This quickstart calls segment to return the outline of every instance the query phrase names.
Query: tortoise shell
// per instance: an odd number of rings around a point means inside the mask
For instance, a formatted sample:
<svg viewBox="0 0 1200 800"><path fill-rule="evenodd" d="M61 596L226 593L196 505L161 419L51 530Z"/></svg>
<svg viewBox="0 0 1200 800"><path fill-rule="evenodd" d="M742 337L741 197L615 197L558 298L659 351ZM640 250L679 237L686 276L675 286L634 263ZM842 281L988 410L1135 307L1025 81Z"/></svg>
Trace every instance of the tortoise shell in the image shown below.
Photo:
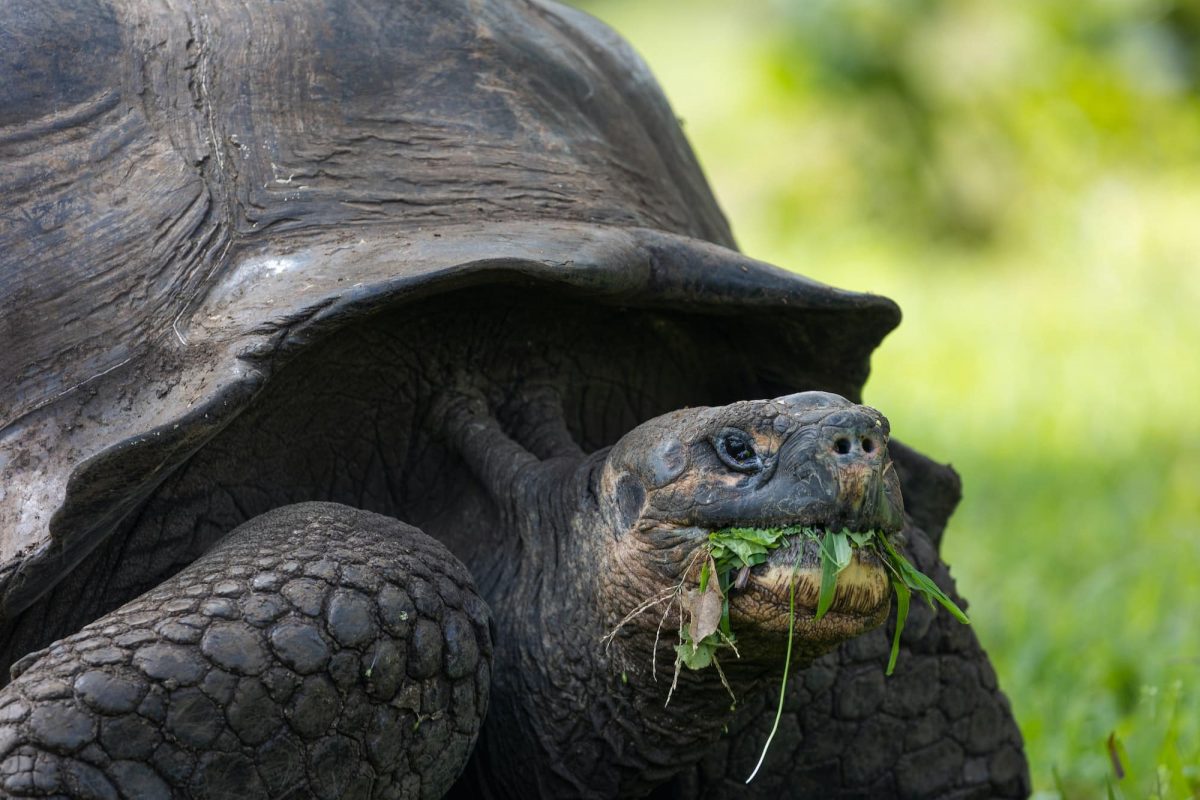
<svg viewBox="0 0 1200 800"><path fill-rule="evenodd" d="M592 343L594 361L617 328L639 331L638 345L620 352L662 352L661 364L687 361L688 386L641 399L621 413L578 411L580 439L597 448L670 403L712 403L819 387L858 399L872 349L899 320L898 308L885 298L840 291L743 256L664 97L643 62L615 33L580 11L536 0L263 3L114 0L14 0L0 8L0 429L0 623L11 624L83 561L133 522L160 488L273 391L272 386L315 348L372 319L417 319L427 310L493 319L488 339L531 337L530 302L555 319L554 335L538 345L542 361L569 363L574 349ZM407 329L413 382L443 381L417 362L441 339ZM612 368L601 384L620 393L638 366L632 360ZM566 401L583 407L598 388L582 369ZM527 377L521 355L508 352L504 368L514 381ZM100 564L127 557L111 548ZM524 302L521 320L505 315ZM362 370L381 358L368 352Z"/></svg>

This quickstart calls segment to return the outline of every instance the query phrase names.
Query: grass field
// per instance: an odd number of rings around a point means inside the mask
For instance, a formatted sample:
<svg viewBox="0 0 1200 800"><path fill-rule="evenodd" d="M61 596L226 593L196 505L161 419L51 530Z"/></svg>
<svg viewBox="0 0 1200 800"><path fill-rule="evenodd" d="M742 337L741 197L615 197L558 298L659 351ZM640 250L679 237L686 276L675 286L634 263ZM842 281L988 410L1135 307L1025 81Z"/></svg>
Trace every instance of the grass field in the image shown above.
<svg viewBox="0 0 1200 800"><path fill-rule="evenodd" d="M945 552L1020 721L1040 797L1121 797L1200 798L1200 297L1200 112L1194 67L1170 54L1197 44L1168 3L1038 4L898 2L888 11L870 0L800 3L629 2L593 0L582 5L630 38L663 83L746 252L838 286L887 294L903 307L906 320L878 351L865 398L890 416L897 436L959 469L967 493L947 536ZM1114 732L1127 775L1116 782L1105 741Z"/></svg>

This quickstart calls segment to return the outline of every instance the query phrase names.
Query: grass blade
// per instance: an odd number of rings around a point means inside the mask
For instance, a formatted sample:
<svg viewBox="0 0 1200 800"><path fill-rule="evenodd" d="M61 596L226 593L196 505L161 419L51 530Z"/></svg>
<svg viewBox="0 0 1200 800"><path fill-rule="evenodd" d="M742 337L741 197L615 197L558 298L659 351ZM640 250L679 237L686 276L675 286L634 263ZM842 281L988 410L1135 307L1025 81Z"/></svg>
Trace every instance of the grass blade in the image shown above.
<svg viewBox="0 0 1200 800"><path fill-rule="evenodd" d="M882 536L878 538L882 544L886 558L907 587L921 595L932 605L934 601L940 604L963 624L970 624L969 618L937 585L934 581L915 568L904 556L899 553L887 538Z"/></svg>
<svg viewBox="0 0 1200 800"><path fill-rule="evenodd" d="M836 590L837 577L849 564L852 555L848 537L843 533L827 532L820 544L822 574L817 607L814 620L820 620L831 606Z"/></svg>
<svg viewBox="0 0 1200 800"><path fill-rule="evenodd" d="M749 784L757 774L764 762L771 743L778 729L783 709L790 666L790 661L795 630L795 568L793 568L790 585L789 608L789 633L783 674L777 710L771 730L755 767L750 776L746 779L745 783Z"/></svg>
<svg viewBox="0 0 1200 800"><path fill-rule="evenodd" d="M908 615L910 603L910 592L906 585L900 580L893 578L892 583L897 599L897 612L896 625L890 655L885 674L888 676L892 675L897 661L902 632Z"/></svg>

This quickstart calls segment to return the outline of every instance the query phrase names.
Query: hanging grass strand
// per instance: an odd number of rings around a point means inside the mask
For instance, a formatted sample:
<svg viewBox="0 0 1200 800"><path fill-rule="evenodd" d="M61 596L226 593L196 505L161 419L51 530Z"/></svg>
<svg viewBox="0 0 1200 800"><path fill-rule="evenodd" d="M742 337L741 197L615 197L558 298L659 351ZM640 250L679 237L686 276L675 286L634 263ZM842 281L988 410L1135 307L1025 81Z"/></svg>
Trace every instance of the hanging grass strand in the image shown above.
<svg viewBox="0 0 1200 800"><path fill-rule="evenodd" d="M796 568L793 568L790 582L789 603L789 633L783 674L777 710L772 727L755 768L744 783L749 784L757 774L765 760L766 755L773 739L778 729L782 714L786 693L787 682L790 669L790 661L794 636Z"/></svg>
<svg viewBox="0 0 1200 800"><path fill-rule="evenodd" d="M902 632L905 625L909 610L911 593L906 585L896 577L892 577L891 581L897 600L897 613L895 629L888 663L884 674L890 677L893 673L897 662Z"/></svg>

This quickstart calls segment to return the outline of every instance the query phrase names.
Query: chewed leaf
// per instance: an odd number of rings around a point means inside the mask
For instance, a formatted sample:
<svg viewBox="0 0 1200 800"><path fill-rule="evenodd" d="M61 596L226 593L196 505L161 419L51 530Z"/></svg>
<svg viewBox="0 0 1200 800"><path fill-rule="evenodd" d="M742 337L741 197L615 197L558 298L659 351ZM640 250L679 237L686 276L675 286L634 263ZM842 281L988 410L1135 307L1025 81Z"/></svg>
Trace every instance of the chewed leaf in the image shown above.
<svg viewBox="0 0 1200 800"><path fill-rule="evenodd" d="M689 590L685 596L684 605L689 614L688 635L693 642L700 642L717 631L721 621L723 608L723 599L717 581L709 581L705 591Z"/></svg>
<svg viewBox="0 0 1200 800"><path fill-rule="evenodd" d="M875 531L857 532L846 530L842 531L849 537L855 547L862 547L868 544L875 536Z"/></svg>
<svg viewBox="0 0 1200 800"><path fill-rule="evenodd" d="M709 666L712 662L714 647L703 642L694 645L689 641L675 646L678 661L693 670L700 670Z"/></svg>
<svg viewBox="0 0 1200 800"><path fill-rule="evenodd" d="M835 596L837 577L849 564L852 557L852 552L848 538L845 533L827 532L820 545L822 575L817 607L814 619L820 620L829 609Z"/></svg>
<svg viewBox="0 0 1200 800"><path fill-rule="evenodd" d="M682 638L676 646L676 657L677 667L680 662L690 669L702 669L713 662L713 656L720 645L720 638L713 636L700 640L692 639L689 633L684 630Z"/></svg>
<svg viewBox="0 0 1200 800"><path fill-rule="evenodd" d="M728 560L727 553L737 557L730 566L741 566L755 556L768 553L768 548L764 545L757 542L738 538L725 538L713 549L712 554L714 558L718 563Z"/></svg>
<svg viewBox="0 0 1200 800"><path fill-rule="evenodd" d="M730 528L710 534L710 540L719 543L723 543L728 540L736 540L755 543L767 547L775 546L779 540L785 535L784 529L774 528Z"/></svg>
<svg viewBox="0 0 1200 800"><path fill-rule="evenodd" d="M746 560L745 566L753 567L766 562L769 557L769 553L753 554L749 559Z"/></svg>

